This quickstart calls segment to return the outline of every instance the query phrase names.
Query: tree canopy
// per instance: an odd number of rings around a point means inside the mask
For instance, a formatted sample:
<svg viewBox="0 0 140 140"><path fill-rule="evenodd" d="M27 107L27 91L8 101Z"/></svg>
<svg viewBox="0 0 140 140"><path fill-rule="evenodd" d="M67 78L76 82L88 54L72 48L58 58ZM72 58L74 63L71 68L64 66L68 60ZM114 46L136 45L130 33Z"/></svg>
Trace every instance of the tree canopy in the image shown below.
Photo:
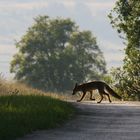
<svg viewBox="0 0 140 140"><path fill-rule="evenodd" d="M111 19L111 23L113 26L114 27L118 29L116 30L120 33L123 33L124 38L126 41L127 48L126 49L126 54L129 53L129 49L134 48L132 49L136 48L140 49L140 4L139 0L118 0L115 7L111 12L109 15L110 19Z"/></svg>
<svg viewBox="0 0 140 140"><path fill-rule="evenodd" d="M126 47L125 51L125 55L123 69L120 69L118 72L119 76L117 76L119 80L120 86L122 90L121 91L128 94L129 96L133 95L134 96L140 100L140 1L138 0L118 0L116 3L115 7L111 12L109 15L110 20L111 18L111 23L113 27L117 29L118 33L123 37Z"/></svg>
<svg viewBox="0 0 140 140"><path fill-rule="evenodd" d="M70 90L76 82L83 82L87 80L99 78L101 74L103 74L106 70L106 64L103 55L96 42L96 38L92 34L90 31L80 31L79 27L71 19L55 18L51 18L47 16L39 16L35 19L35 23L27 30L26 34L22 37L20 41L16 42L16 46L19 50L17 54L15 54L11 63L11 72L15 74L15 79L22 81L34 87L39 88L44 90L59 91L63 91Z"/></svg>

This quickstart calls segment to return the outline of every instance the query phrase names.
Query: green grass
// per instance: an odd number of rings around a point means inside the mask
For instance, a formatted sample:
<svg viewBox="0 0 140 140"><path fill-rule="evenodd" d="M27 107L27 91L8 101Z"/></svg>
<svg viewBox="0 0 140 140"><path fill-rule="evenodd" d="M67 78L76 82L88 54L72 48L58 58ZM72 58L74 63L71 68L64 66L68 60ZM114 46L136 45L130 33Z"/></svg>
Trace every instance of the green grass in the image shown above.
<svg viewBox="0 0 140 140"><path fill-rule="evenodd" d="M63 123L66 120L71 117L74 112L74 109L72 105L66 102L62 101L58 99L55 99L51 97L40 95L5 95L7 96L1 95L0 98L0 140L13 140L17 138L17 137L21 137L26 134L36 130L47 129L56 127Z"/></svg>

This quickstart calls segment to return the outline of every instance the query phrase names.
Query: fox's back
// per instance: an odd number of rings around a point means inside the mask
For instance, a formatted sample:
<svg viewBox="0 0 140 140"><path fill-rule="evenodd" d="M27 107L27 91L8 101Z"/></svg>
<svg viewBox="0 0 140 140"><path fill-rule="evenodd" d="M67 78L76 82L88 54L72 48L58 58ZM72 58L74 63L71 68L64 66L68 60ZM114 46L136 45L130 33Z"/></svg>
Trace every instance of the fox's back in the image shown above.
<svg viewBox="0 0 140 140"><path fill-rule="evenodd" d="M106 84L104 82L100 81L94 81L92 82L87 83L80 85L79 85L81 89L82 87L82 90L88 91L89 90L93 90L102 88L103 90Z"/></svg>

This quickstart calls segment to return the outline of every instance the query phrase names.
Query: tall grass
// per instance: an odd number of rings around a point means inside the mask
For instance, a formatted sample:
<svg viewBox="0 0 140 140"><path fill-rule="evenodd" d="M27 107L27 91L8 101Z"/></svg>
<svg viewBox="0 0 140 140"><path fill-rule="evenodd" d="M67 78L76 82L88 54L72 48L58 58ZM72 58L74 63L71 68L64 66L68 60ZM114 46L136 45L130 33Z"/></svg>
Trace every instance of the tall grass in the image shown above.
<svg viewBox="0 0 140 140"><path fill-rule="evenodd" d="M72 105L64 101L60 100L63 97L60 97L56 94L53 95L49 93L52 96L47 96L44 92L34 89L27 87L24 85L19 84L15 83L9 83L5 81L1 81L0 84L0 140L13 140L26 134L36 130L52 128L58 126L64 122L66 120L71 117L74 112L74 109Z"/></svg>

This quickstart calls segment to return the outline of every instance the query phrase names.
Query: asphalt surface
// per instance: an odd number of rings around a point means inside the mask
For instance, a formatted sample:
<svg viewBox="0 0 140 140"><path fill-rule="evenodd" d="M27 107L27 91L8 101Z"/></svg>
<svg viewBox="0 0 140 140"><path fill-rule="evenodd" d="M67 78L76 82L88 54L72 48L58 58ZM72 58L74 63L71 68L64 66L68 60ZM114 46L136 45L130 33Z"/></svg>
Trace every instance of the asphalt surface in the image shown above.
<svg viewBox="0 0 140 140"><path fill-rule="evenodd" d="M97 104L93 102L84 102L80 103L72 103L76 106L77 110L78 108L76 116L71 120L58 128L50 130L42 131L38 131L24 137L24 138L18 140L140 140L140 103L134 104L136 103L126 103L122 102L118 103L112 103L110 104L106 102L99 104Z"/></svg>

